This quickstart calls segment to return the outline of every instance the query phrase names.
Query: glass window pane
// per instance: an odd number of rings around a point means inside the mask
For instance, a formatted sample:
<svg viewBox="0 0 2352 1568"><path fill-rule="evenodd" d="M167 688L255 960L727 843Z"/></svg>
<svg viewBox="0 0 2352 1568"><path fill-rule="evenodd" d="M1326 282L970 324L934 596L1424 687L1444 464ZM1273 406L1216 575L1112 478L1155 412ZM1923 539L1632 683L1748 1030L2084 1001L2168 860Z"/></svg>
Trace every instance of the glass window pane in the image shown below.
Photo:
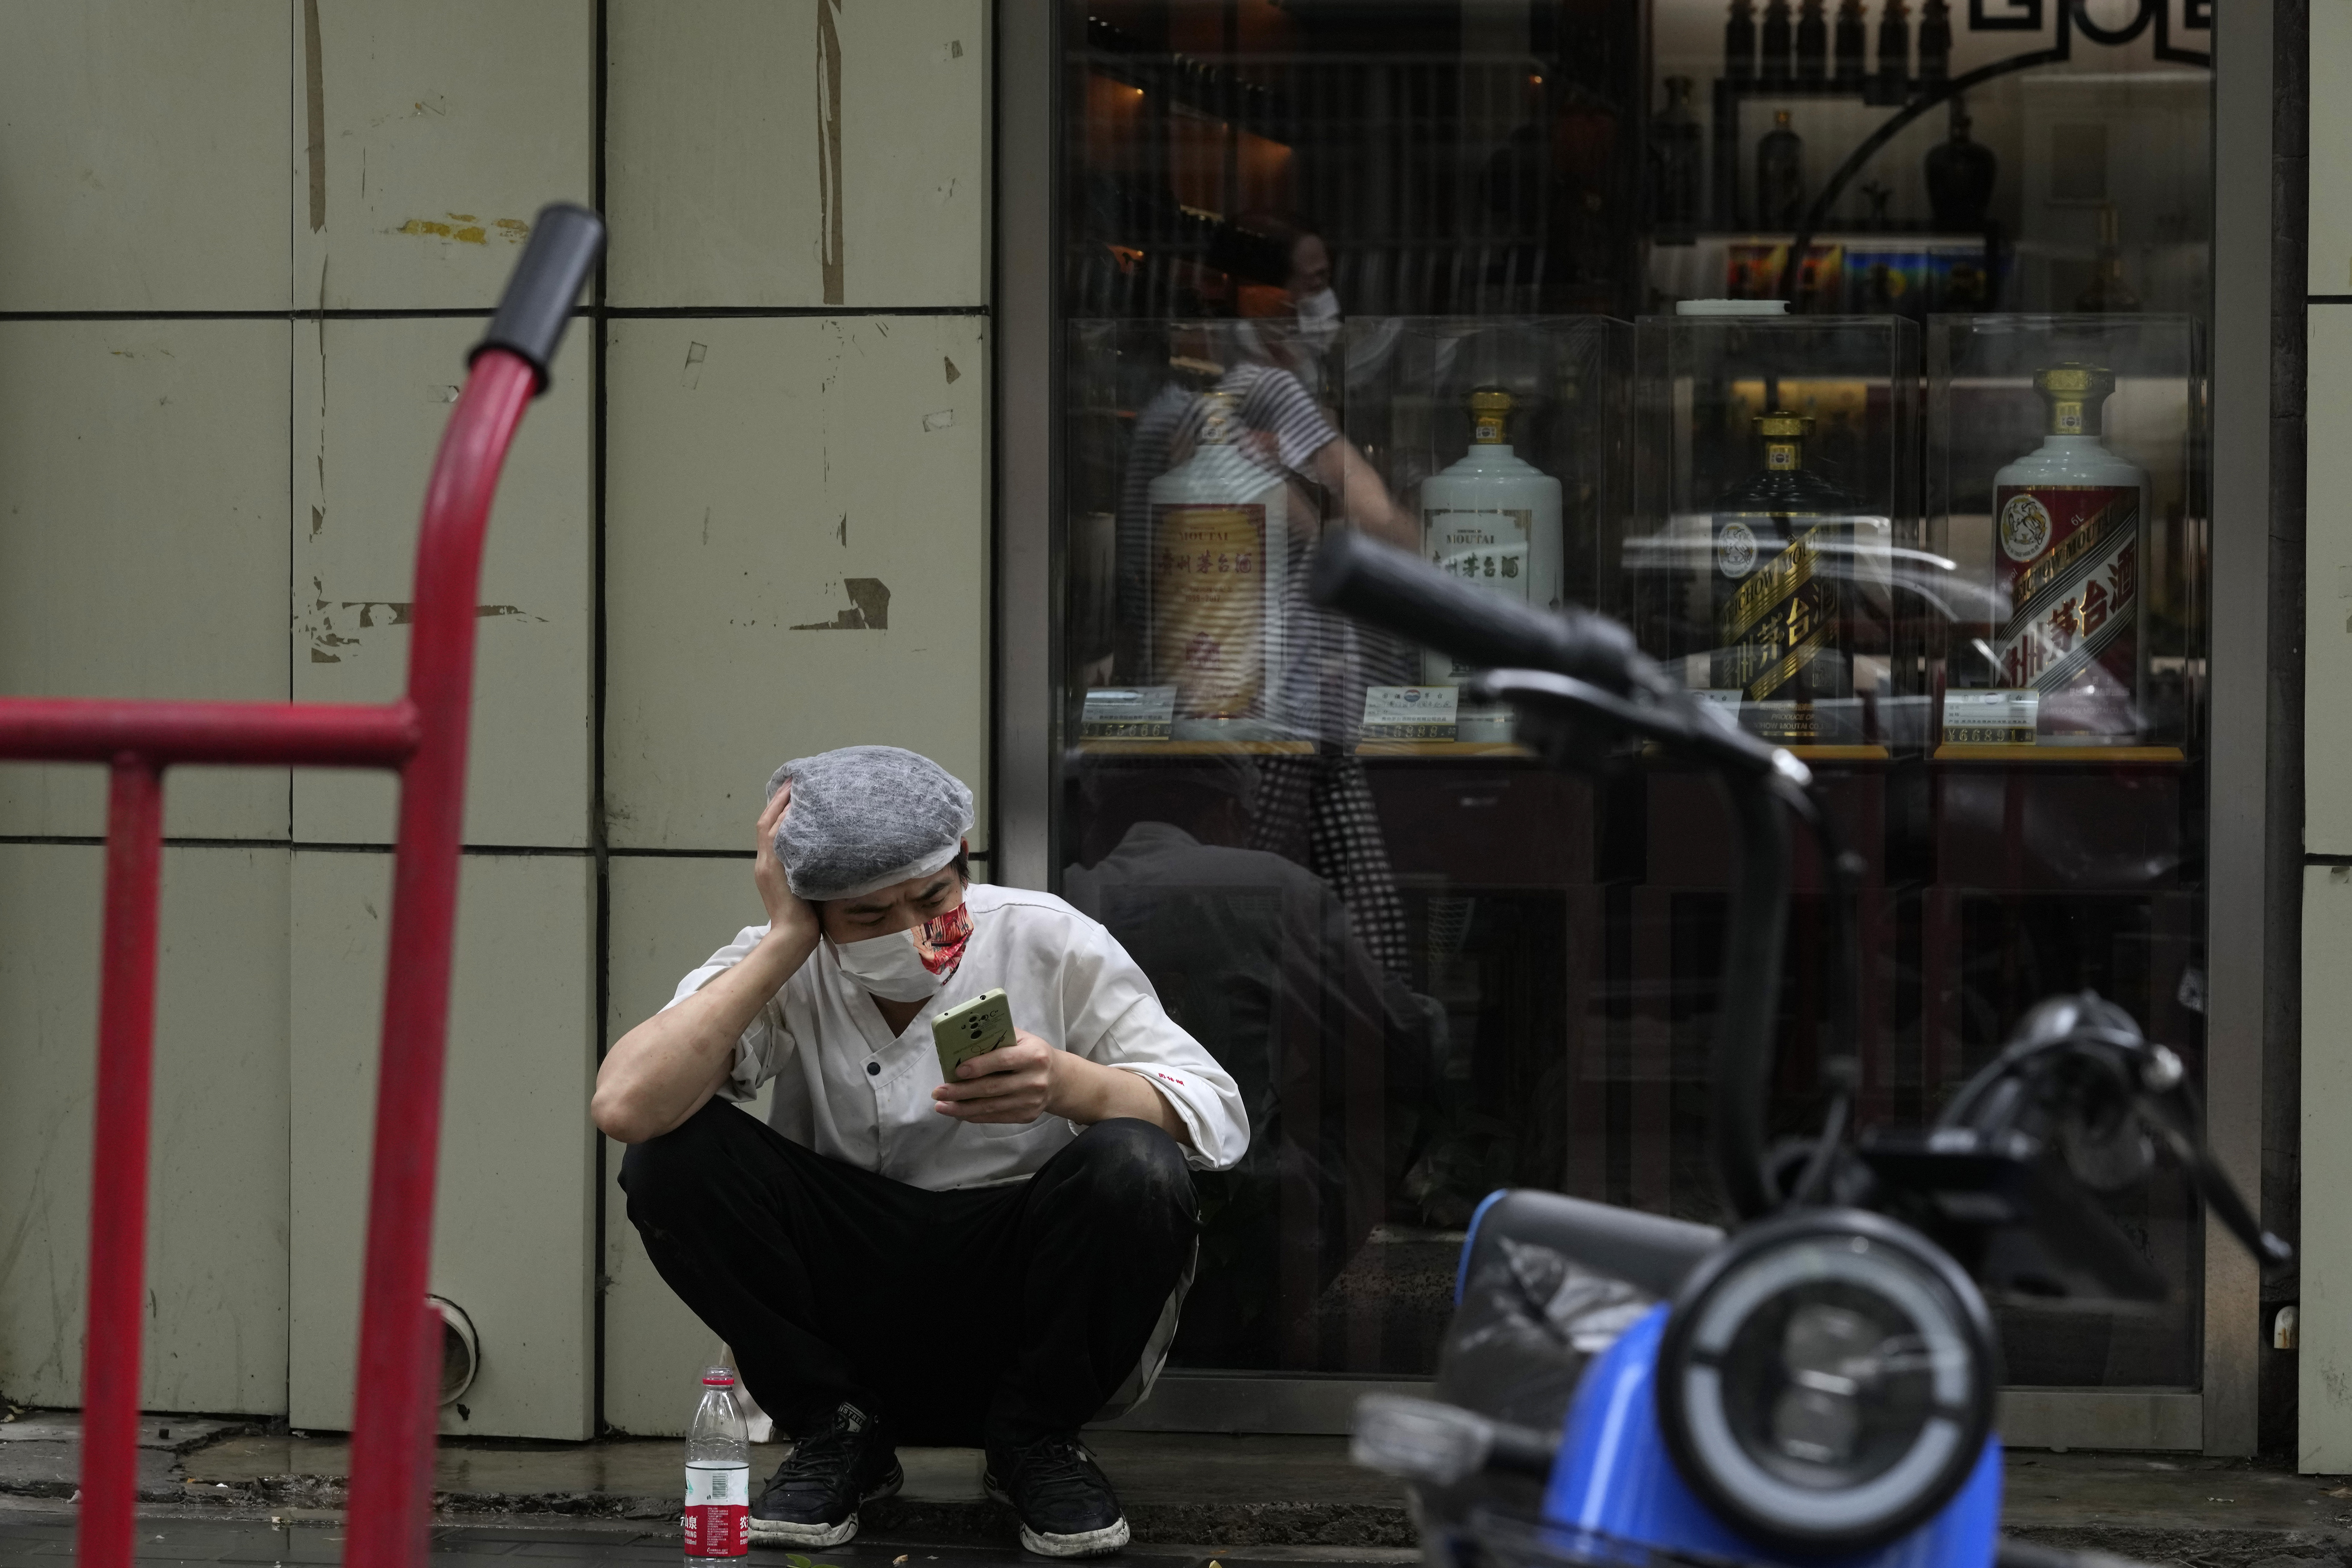
<svg viewBox="0 0 2352 1568"><path fill-rule="evenodd" d="M1432 1371L1464 1226L1492 1188L1531 1185L1719 1220L1707 1129L1728 831L1710 780L1642 754L1595 776L1553 772L1524 746L1510 713L1467 700L1453 659L1317 610L1306 592L1314 547L1330 530L1357 528L1522 604L1599 607L1728 717L1807 760L1839 836L1862 864L1859 1039L1836 1037L1819 884L1803 873L1790 923L1769 1119L1791 1137L1818 1124L1827 1061L1853 1049L1864 1126L1924 1126L2042 996L2096 988L2202 1070L2210 36L2201 6L1821 0L1097 0L1065 12L1061 447L1062 891L1108 925L1244 1089L1256 1142L1242 1167L1203 1180L1204 1262L1174 1351L1178 1367L1402 1376ZM2191 1386L2197 1380L2201 1238L2194 1197L2166 1166L2099 1200L2178 1291L2137 1317L2001 1303L2013 1383Z"/></svg>

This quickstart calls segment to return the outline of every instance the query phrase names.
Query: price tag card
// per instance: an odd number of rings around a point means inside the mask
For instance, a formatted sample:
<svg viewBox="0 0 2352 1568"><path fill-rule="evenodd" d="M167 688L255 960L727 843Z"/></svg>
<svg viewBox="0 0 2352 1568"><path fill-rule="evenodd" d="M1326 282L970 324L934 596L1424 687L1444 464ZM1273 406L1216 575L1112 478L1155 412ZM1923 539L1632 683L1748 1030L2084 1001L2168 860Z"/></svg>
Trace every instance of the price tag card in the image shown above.
<svg viewBox="0 0 2352 1568"><path fill-rule="evenodd" d="M1946 745L2035 745L2039 692L2032 689L1948 689L1944 695L1942 738Z"/></svg>
<svg viewBox="0 0 2352 1568"><path fill-rule="evenodd" d="M1080 740L1166 741L1171 737L1176 686L1093 688L1086 692L1080 724Z"/></svg>
<svg viewBox="0 0 2352 1568"><path fill-rule="evenodd" d="M1515 710L1507 705L1492 706L1457 706L1455 739L1466 742L1509 743L1515 739Z"/></svg>
<svg viewBox="0 0 2352 1568"><path fill-rule="evenodd" d="M1360 728L1364 741L1452 741L1456 739L1458 689L1449 686L1368 687Z"/></svg>

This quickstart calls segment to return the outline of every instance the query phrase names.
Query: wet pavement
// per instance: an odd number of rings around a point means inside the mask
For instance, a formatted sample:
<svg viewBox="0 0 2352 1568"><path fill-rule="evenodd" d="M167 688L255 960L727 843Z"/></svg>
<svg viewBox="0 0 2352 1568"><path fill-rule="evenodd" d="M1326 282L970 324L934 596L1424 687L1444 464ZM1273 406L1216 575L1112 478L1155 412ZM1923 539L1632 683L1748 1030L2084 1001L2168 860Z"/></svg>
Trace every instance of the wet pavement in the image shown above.
<svg viewBox="0 0 2352 1568"><path fill-rule="evenodd" d="M431 1568L484 1568L483 1559L508 1558L514 1568L679 1563L682 1545L677 1529L538 1522L492 1525L441 1525L432 1531L429 1548ZM240 1568L288 1568L340 1563L347 1542L341 1519L210 1519L184 1517L142 1517L134 1546L141 1564L231 1564ZM1048 1562L1013 1547L926 1545L862 1540L799 1558L778 1549L753 1548L747 1568L1013 1568ZM59 1568L73 1553L74 1532L71 1510L52 1503L0 1506L0 1568ZM1392 1551L1343 1552L1327 1549L1279 1549L1242 1555L1188 1546L1131 1548L1118 1559L1160 1568L1246 1568L1305 1563L1379 1564L1385 1568L1412 1560L1412 1553Z"/></svg>
<svg viewBox="0 0 2352 1568"><path fill-rule="evenodd" d="M1343 1438L1099 1432L1088 1436L1120 1493L1137 1537L1126 1556L1168 1568L1238 1568L1275 1562L1402 1563L1412 1560L1412 1531L1397 1486L1349 1464ZM2037 1541L2200 1568L2352 1568L2352 1485L2344 1478L2301 1476L2281 1464L2181 1456L2017 1451L2008 1457L2003 1529ZM445 1439L436 1453L436 1564L488 1556L591 1560L677 1558L680 1451L676 1439L616 1439L587 1444ZM141 1429L142 1562L292 1564L339 1561L349 1446L339 1437L266 1434L227 1423L150 1416ZM833 1568L961 1568L1042 1561L1017 1551L1012 1520L981 1491L982 1456L975 1448L904 1448L905 1492L866 1510L863 1540L816 1558ZM0 1426L0 1568L69 1556L78 1419L45 1413ZM760 1448L753 1462L763 1476L783 1457L782 1447ZM760 1552L752 1563L793 1568L782 1553Z"/></svg>

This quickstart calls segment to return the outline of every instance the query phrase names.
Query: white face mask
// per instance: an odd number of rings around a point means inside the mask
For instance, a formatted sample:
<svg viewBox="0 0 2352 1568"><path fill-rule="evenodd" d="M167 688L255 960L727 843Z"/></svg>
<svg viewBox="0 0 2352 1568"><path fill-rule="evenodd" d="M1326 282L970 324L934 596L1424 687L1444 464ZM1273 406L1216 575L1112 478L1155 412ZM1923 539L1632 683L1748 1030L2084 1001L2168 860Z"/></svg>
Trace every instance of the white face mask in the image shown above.
<svg viewBox="0 0 2352 1568"><path fill-rule="evenodd" d="M1328 346L1336 337L1340 326L1340 307L1335 292L1328 288L1298 299L1295 306L1297 331L1304 340L1318 348Z"/></svg>
<svg viewBox="0 0 2352 1568"><path fill-rule="evenodd" d="M924 1001L936 994L957 967L973 931L970 910L962 904L901 931L845 943L833 943L842 971L877 997L901 1003Z"/></svg>
<svg viewBox="0 0 2352 1568"><path fill-rule="evenodd" d="M834 946L842 971L874 995L894 1002L919 1002L931 997L943 986L945 975L930 972L916 944L914 928Z"/></svg>

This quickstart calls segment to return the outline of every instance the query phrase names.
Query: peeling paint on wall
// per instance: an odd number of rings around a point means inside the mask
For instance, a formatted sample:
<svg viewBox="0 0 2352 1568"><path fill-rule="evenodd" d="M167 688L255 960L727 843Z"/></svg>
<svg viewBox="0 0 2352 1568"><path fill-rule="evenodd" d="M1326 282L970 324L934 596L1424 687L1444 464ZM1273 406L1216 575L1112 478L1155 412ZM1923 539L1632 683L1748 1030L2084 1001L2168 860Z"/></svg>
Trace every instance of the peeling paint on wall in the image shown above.
<svg viewBox="0 0 2352 1568"><path fill-rule="evenodd" d="M844 215L842 184L841 100L842 58L836 17L842 0L817 0L818 136L821 266L824 303L844 303Z"/></svg>
<svg viewBox="0 0 2352 1568"><path fill-rule="evenodd" d="M851 606L838 611L831 621L793 625L791 630L831 630L887 629L890 590L881 579L852 577L843 580L844 591L852 602Z"/></svg>
<svg viewBox="0 0 2352 1568"><path fill-rule="evenodd" d="M304 0L306 103L307 112L307 156L309 184L309 225L314 234L323 229L326 211L325 115L323 98L322 43L318 0Z"/></svg>

